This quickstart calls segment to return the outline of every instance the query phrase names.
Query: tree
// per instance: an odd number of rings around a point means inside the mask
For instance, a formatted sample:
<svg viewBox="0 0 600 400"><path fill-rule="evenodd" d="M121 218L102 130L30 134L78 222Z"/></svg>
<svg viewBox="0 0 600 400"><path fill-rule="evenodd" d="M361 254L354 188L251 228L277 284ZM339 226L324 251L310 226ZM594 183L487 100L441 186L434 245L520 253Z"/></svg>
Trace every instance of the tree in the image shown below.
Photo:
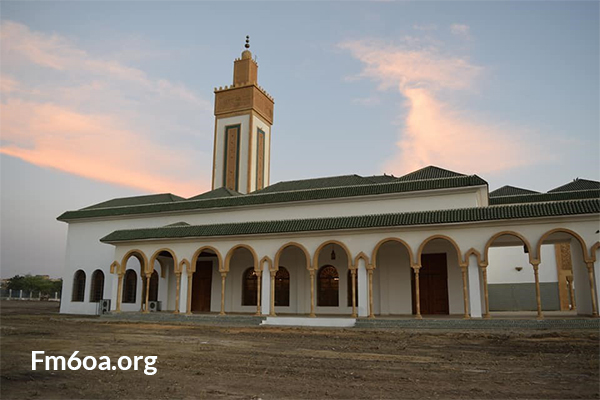
<svg viewBox="0 0 600 400"><path fill-rule="evenodd" d="M24 276L17 275L9 279L8 278L7 289L39 292L45 295L52 295L56 292L60 292L62 288L62 279L57 281L53 281L39 275L35 276L28 274Z"/></svg>

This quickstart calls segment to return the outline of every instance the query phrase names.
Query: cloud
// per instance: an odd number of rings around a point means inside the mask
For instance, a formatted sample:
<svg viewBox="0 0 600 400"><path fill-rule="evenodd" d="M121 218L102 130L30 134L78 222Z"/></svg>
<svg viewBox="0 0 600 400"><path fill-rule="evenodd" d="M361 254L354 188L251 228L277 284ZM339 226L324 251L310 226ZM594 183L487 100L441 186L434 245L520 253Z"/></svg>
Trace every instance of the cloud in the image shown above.
<svg viewBox="0 0 600 400"><path fill-rule="evenodd" d="M0 153L12 156L40 166L53 168L93 179L117 184L153 192L173 192L190 196L197 193L204 183L190 172L195 169L191 162L199 155L191 151L174 153L157 144L150 141L142 134L123 128L118 120L111 116L101 115L85 115L60 106L10 100L3 104L2 115L3 134L2 139L10 144L0 147Z"/></svg>
<svg viewBox="0 0 600 400"><path fill-rule="evenodd" d="M141 189L150 192L171 192L186 196L195 194L210 188L210 178L205 171L210 171L211 152L191 149L201 149L203 139L212 144L212 115L211 104L181 83L161 77L154 77L117 59L90 53L63 36L32 31L25 25L10 21L2 21L0 28L2 74L0 82L2 97L2 142L1 153L17 157L36 165L53 168L93 179Z"/></svg>
<svg viewBox="0 0 600 400"><path fill-rule="evenodd" d="M413 29L420 31L432 31L437 30L437 25L435 24L429 23L427 24L415 24L413 25Z"/></svg>
<svg viewBox="0 0 600 400"><path fill-rule="evenodd" d="M507 124L487 121L471 112L453 107L451 101L440 98L456 91L473 90L478 80L485 73L483 68L473 64L466 58L444 53L435 46L415 47L404 44L395 46L374 40L345 42L340 45L364 64L359 76L376 81L380 90L396 89L407 99L405 105L409 112L402 110L402 125L394 154L382 165L384 172L401 175L430 164L463 172L482 173L492 173L546 160L553 155L531 157L527 149L536 147L535 133Z"/></svg>
<svg viewBox="0 0 600 400"><path fill-rule="evenodd" d="M450 26L450 30L452 34L463 37L464 38L470 38L470 28L468 25L455 23Z"/></svg>

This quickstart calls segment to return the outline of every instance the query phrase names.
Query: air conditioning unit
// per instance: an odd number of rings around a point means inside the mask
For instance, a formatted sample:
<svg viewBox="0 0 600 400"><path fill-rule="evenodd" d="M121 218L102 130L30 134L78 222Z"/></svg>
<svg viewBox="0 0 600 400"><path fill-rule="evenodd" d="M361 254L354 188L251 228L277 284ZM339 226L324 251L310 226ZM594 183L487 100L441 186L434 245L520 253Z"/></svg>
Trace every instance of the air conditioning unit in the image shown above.
<svg viewBox="0 0 600 400"><path fill-rule="evenodd" d="M98 302L98 306L97 313L99 315L108 314L110 313L111 301L110 299L103 299Z"/></svg>
<svg viewBox="0 0 600 400"><path fill-rule="evenodd" d="M162 310L161 309L161 302L159 301L149 301L148 306L150 312L154 312Z"/></svg>

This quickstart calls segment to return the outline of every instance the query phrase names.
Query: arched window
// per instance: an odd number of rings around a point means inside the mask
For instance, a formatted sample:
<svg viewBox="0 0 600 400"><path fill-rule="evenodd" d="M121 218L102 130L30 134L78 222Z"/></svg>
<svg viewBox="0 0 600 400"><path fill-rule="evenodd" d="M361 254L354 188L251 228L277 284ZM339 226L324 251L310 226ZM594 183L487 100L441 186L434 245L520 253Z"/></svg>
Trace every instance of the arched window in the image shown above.
<svg viewBox="0 0 600 400"><path fill-rule="evenodd" d="M84 302L85 287L86 277L84 270L77 270L74 275L72 295L72 302Z"/></svg>
<svg viewBox="0 0 600 400"><path fill-rule="evenodd" d="M158 274L156 270L154 270L150 278L150 286L149 297L149 301L158 301L158 294L159 278Z"/></svg>
<svg viewBox="0 0 600 400"><path fill-rule="evenodd" d="M335 266L327 265L321 268L318 273L317 289L318 293L318 306L325 307L337 307L339 304L339 276Z"/></svg>
<svg viewBox="0 0 600 400"><path fill-rule="evenodd" d="M347 279L347 305L352 308L352 277L351 270L348 270ZM356 277L355 280L355 303L357 307L358 305L358 277Z"/></svg>
<svg viewBox="0 0 600 400"><path fill-rule="evenodd" d="M104 273L99 269L93 272L92 278L90 296L90 302L97 302L102 300L104 292Z"/></svg>
<svg viewBox="0 0 600 400"><path fill-rule="evenodd" d="M136 301L137 279L137 275L135 271L130 269L126 271L124 278L123 290L122 303L135 303Z"/></svg>
<svg viewBox="0 0 600 400"><path fill-rule="evenodd" d="M257 306L257 276L255 272L253 267L249 267L243 274L242 291L242 305L247 306Z"/></svg>
<svg viewBox="0 0 600 400"><path fill-rule="evenodd" d="M275 279L275 306L289 306L290 290L290 277L289 273L286 268L280 266L276 274Z"/></svg>

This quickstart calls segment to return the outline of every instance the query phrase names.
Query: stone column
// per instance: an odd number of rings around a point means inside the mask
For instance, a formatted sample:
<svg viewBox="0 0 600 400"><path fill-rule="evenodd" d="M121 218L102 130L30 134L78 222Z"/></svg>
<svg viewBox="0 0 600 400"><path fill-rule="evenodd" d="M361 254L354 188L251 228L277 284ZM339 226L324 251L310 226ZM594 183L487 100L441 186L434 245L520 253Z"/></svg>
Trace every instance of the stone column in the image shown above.
<svg viewBox="0 0 600 400"><path fill-rule="evenodd" d="M257 273L256 271L257 279L257 308L256 315L258 316L262 315L261 310L261 285L262 271L258 271Z"/></svg>
<svg viewBox="0 0 600 400"><path fill-rule="evenodd" d="M225 293L226 285L225 287L227 272L225 271L221 271L221 304L220 315L225 315Z"/></svg>
<svg viewBox="0 0 600 400"><path fill-rule="evenodd" d="M368 276L368 281L369 289L368 287L369 299L369 318L375 318L374 314L373 303L373 270L372 266L369 266L367 270Z"/></svg>
<svg viewBox="0 0 600 400"><path fill-rule="evenodd" d="M469 297L467 285L468 284L467 279L467 265L462 265L460 266L462 274L463 291L464 313L464 319L468 319L470 318L469 311Z"/></svg>
<svg viewBox="0 0 600 400"><path fill-rule="evenodd" d="M363 259L359 259L356 268L357 287L358 293L358 301L357 312L359 317L367 317L369 312L368 307L369 300L368 299L368 276L365 263Z"/></svg>
<svg viewBox="0 0 600 400"><path fill-rule="evenodd" d="M542 307L541 302L541 295L539 277L539 263L531 263L532 266L534 271L535 285L536 294L537 312L537 319L543 319Z"/></svg>
<svg viewBox="0 0 600 400"><path fill-rule="evenodd" d="M420 291L419 278L419 274L420 266L412 266L415 278L415 309L416 313L415 318L418 319L422 319L422 316L420 310Z"/></svg>
<svg viewBox="0 0 600 400"><path fill-rule="evenodd" d="M310 294L311 298L310 311L310 317L316 317L315 312L315 271L316 270L313 269L309 270L310 276Z"/></svg>
<svg viewBox="0 0 600 400"><path fill-rule="evenodd" d="M351 281L352 291L352 316L353 318L357 318L358 314L357 315L356 294L356 280L357 270L355 269L351 269L351 277L352 283Z"/></svg>
<svg viewBox="0 0 600 400"><path fill-rule="evenodd" d="M115 312L121 312L121 307L123 291L123 281L124 273L119 273L118 276L117 300L117 303Z"/></svg>
<svg viewBox="0 0 600 400"><path fill-rule="evenodd" d="M491 318L489 310L489 296L488 291L487 270L487 265L485 266L480 266L482 277L483 282L484 300L485 309L484 310L484 316L483 314L484 319L489 319Z"/></svg>
<svg viewBox="0 0 600 400"><path fill-rule="evenodd" d="M270 288L270 273L263 273L261 277L262 282L261 285L261 314L266 315L270 314L271 301Z"/></svg>
<svg viewBox="0 0 600 400"><path fill-rule="evenodd" d="M193 277L193 273L195 272L187 271L187 290L186 311L186 315L192 315L191 307L192 299L192 293Z"/></svg>
<svg viewBox="0 0 600 400"><path fill-rule="evenodd" d="M149 294L150 284L151 274L146 274L146 282L145 301L145 310L142 312L146 313L149 313Z"/></svg>
<svg viewBox="0 0 600 400"><path fill-rule="evenodd" d="M590 287L590 291L592 303L592 316L594 317L598 317L598 311L596 295L595 286L594 269L593 271L594 266L593 262L587 262L586 264L588 272L589 283Z"/></svg>
<svg viewBox="0 0 600 400"><path fill-rule="evenodd" d="M471 318L482 318L482 299L480 287L480 270L475 256L472 256L467 260L469 264L467 269L468 273L468 282L470 309L470 314Z"/></svg>
<svg viewBox="0 0 600 400"><path fill-rule="evenodd" d="M176 294L175 309L174 314L179 314L180 312L180 299L181 279L181 272L177 272L179 273L176 273Z"/></svg>
<svg viewBox="0 0 600 400"><path fill-rule="evenodd" d="M270 273L270 305L269 316L276 316L275 309L275 282L276 272L278 271L271 270Z"/></svg>

